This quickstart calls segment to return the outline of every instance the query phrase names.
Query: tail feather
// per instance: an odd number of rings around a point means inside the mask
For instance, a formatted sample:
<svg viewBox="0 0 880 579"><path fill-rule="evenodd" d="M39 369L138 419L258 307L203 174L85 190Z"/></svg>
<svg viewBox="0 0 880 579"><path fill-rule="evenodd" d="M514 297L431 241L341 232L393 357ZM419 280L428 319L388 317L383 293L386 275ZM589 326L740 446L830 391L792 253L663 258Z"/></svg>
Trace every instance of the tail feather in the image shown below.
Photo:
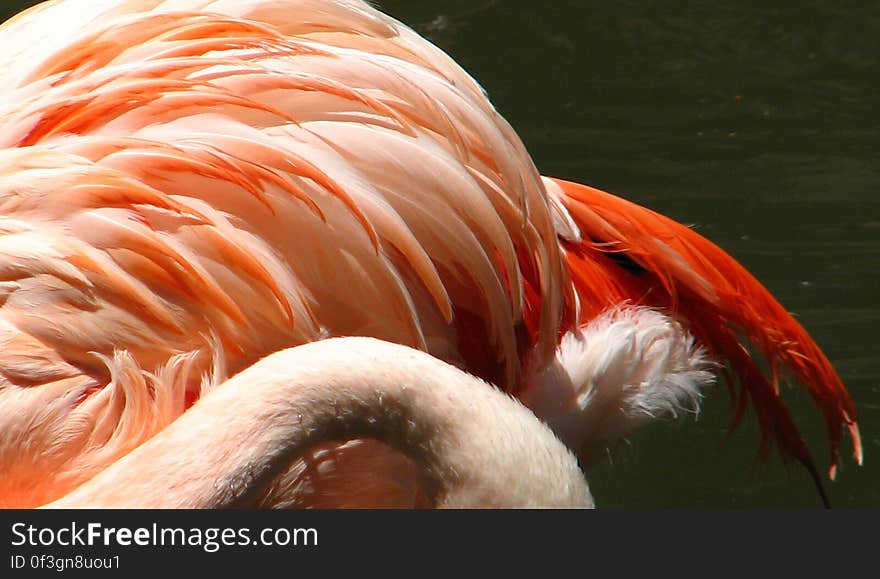
<svg viewBox="0 0 880 579"><path fill-rule="evenodd" d="M740 422L749 400L754 408L762 431L761 454L766 454L775 442L784 456L791 456L805 465L821 488L821 483L810 452L789 413L779 391L779 380L790 380L805 386L823 415L830 438L830 478L835 477L844 425L849 430L856 462L863 462L856 407L836 371L809 334L753 276L719 247L687 227L634 203L589 187L561 180L545 178L549 193L558 197L580 229L581 239L560 238L578 299L578 322L589 320L607 307L625 301L666 310L687 325L713 356L729 365L730 384L738 384L732 430ZM770 369L764 371L745 346L749 345L763 356Z"/></svg>

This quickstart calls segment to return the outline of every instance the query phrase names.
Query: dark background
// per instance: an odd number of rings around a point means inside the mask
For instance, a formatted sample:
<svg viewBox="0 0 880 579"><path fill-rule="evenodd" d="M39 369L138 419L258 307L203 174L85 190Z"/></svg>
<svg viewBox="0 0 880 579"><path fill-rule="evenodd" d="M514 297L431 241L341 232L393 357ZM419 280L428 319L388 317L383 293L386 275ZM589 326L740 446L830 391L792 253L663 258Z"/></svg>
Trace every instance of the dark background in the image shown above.
<svg viewBox="0 0 880 579"><path fill-rule="evenodd" d="M816 338L843 377L858 405L867 465L858 469L848 455L830 492L835 507L880 507L880 363L876 328L880 318L880 163L877 158L880 141L880 4L873 2L800 2L778 7L754 0L732 3L652 1L384 0L378 7L402 20L448 52L479 81L499 110L519 132L542 172L606 189L692 225L731 253L768 286ZM727 439L729 401L724 387L706 399L700 417L653 425L616 450L610 462L588 473L598 505L605 507L820 507L809 477L797 465L785 470L775 453L769 461L756 462L757 426L750 419ZM828 453L823 425L805 392L789 388L785 394L821 465ZM35 2L5 1L5 16Z"/></svg>

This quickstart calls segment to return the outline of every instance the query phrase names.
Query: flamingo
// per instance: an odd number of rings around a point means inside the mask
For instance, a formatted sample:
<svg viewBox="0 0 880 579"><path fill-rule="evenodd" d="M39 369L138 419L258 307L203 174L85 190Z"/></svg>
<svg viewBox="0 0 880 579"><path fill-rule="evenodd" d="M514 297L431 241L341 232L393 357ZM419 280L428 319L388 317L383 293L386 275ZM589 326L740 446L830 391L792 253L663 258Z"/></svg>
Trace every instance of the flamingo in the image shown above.
<svg viewBox="0 0 880 579"><path fill-rule="evenodd" d="M826 422L830 443L829 477L834 478L846 429L858 464L862 459L856 408L840 378L809 334L760 283L724 251L688 227L607 192L539 173L514 130L495 110L479 85L446 54L402 24L359 0L52 0L23 12L0 27L0 468L0 505L7 507L132 506L180 507L253 506L593 506L583 470L645 422L697 409L703 392L724 376L735 399L734 425L751 406L762 429L761 454L774 447L803 464L824 496L823 477L785 406L780 382L798 383L810 393Z"/></svg>

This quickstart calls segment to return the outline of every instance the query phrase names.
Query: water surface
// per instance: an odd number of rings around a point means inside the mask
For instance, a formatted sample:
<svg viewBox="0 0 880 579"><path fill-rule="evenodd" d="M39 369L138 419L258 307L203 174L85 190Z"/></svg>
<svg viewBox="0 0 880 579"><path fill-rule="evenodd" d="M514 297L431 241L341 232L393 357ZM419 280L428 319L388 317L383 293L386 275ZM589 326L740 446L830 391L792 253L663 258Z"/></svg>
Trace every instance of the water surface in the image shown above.
<svg viewBox="0 0 880 579"><path fill-rule="evenodd" d="M543 173L589 183L650 207L695 227L737 258L764 283L813 335L841 374L859 408L866 459L861 469L847 456L830 492L835 507L874 507L880 505L880 350L874 329L880 322L880 113L880 4L868 2L803 2L788 10L753 1L730 3L530 1L384 1L380 5L446 50L481 83L498 109L519 132ZM785 469L775 452L768 461L755 461L759 438L756 424L750 420L728 437L729 399L723 387L704 402L701 416L651 426L614 452L610 462L588 473L600 507L819 507L810 479L798 465ZM785 394L821 465L827 460L824 427L805 392L790 388Z"/></svg>

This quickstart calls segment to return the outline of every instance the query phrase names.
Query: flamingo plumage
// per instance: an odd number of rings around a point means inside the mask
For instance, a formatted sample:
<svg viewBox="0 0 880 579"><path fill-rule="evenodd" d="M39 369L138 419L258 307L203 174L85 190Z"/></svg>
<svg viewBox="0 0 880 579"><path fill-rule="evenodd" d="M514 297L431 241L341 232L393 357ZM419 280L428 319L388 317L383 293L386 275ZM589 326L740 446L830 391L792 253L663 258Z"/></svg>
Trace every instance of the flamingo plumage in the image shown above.
<svg viewBox="0 0 880 579"><path fill-rule="evenodd" d="M227 391L247 399L246 380L278 382L271 374L289 370L291 384L304 380L296 366L282 371L277 359L301 360L320 341L346 366L346 345L328 338L363 336L418 351L464 371L478 384L516 397L586 464L645 421L695 407L720 373L738 388L735 420L752 404L764 433L763 452L773 445L805 465L821 488L821 476L782 399L779 382L787 379L805 386L825 418L831 443L830 472L833 477L844 429L849 431L856 461L862 460L856 410L836 371L806 331L740 264L698 233L656 213L594 188L540 175L520 140L473 79L445 54L402 24L357 0L53 0L24 12L0 27L0 272L0 505L9 506L104 504L136 506L138 494L112 500L108 489L139 468L127 456L136 451L165 466L194 455L183 435L212 437L235 421L236 405ZM290 456L272 442L266 456L282 457L256 489L247 488L248 503L264 506L406 506L444 502L420 487L426 467L372 440L339 441L337 436ZM204 491L181 489L174 506L216 506L230 502ZM517 423L507 440L545 440L542 428L510 410ZM205 479L225 480L220 461L205 465ZM513 444L526 466L537 452L527 444ZM571 465L566 449L553 447L554 465ZM393 368L393 348L372 344L389 358L376 357ZM579 475L566 470L569 488L581 489ZM547 499L529 486L530 505ZM277 406L258 415L281 420ZM390 370L388 388L403 379ZM766 371L750 351L768 360ZM460 487L440 494L465 496Z"/></svg>

